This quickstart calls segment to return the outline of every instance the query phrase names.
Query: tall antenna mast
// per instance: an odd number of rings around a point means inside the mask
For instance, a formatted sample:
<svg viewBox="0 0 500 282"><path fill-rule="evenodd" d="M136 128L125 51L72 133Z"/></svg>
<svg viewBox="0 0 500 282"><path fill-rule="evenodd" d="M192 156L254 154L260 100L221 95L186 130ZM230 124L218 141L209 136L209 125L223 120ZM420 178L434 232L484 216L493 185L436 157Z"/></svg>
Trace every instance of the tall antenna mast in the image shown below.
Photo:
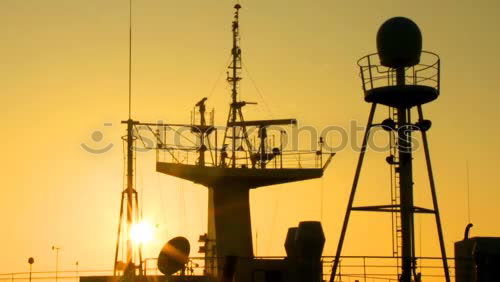
<svg viewBox="0 0 500 282"><path fill-rule="evenodd" d="M131 119L131 112L132 92L132 75L131 77L132 71L132 21L132 0L130 0L129 3L129 82L128 105L128 118Z"/></svg>
<svg viewBox="0 0 500 282"><path fill-rule="evenodd" d="M235 169L237 160L236 151L243 151L243 143L245 143L249 151L252 151L252 147L248 137L248 135L244 121L242 110L243 107L248 104L257 104L252 102L238 101L238 93L239 81L241 80L240 73L242 68L241 53L241 49L239 45L240 38L239 29L239 10L243 7L239 4L234 5L235 12L232 24L232 35L233 43L231 52L232 60L228 68L229 70L227 80L231 87L231 96L232 100L228 117L223 143L223 148L221 152L221 165L226 166L225 160L227 155L226 148L226 140L231 139L231 167ZM241 140L237 148L237 140ZM231 128L231 135L228 135Z"/></svg>
<svg viewBox="0 0 500 282"><path fill-rule="evenodd" d="M122 138L126 144L126 186L121 195L120 216L115 253L114 276L116 276L119 270L123 271L123 275L130 278L136 277L136 270L139 269L139 275L143 275L142 258L142 244L137 245L138 265L134 263L134 246L131 237L131 232L133 224L139 222L141 216L139 212L139 207L138 194L134 187L134 161L135 157L134 150L134 142L136 138L134 135L134 128L139 122L133 120L131 116L132 100L132 0L129 0L129 55L128 59L129 63L128 90L128 120L121 122L127 125L127 134ZM120 267L118 259L119 247L121 239L122 222L124 202L125 198L127 199L126 204L126 231L125 229L126 244L124 268Z"/></svg>
<svg viewBox="0 0 500 282"><path fill-rule="evenodd" d="M133 146L134 139L133 132L133 121L131 118L131 76L132 32L132 0L129 0L129 118L127 122L127 185L126 189L127 199L127 229L126 233L127 237L126 242L126 262L128 266L132 261L133 251L132 242L130 237L131 231L131 227L133 223L133 216L132 212L133 206L134 180L134 170L133 161L134 157Z"/></svg>
<svg viewBox="0 0 500 282"><path fill-rule="evenodd" d="M229 83L231 83L232 89L231 121L232 123L236 122L238 110L242 109L237 107L238 84L241 79L238 75L238 69L241 69L241 50L239 46L239 9L241 9L241 5L239 4L234 5L235 11L234 20L232 24L233 41L232 54L232 64L228 67L232 71L231 75L227 78ZM231 159L232 167L235 167L236 163L236 127L232 126L232 155Z"/></svg>

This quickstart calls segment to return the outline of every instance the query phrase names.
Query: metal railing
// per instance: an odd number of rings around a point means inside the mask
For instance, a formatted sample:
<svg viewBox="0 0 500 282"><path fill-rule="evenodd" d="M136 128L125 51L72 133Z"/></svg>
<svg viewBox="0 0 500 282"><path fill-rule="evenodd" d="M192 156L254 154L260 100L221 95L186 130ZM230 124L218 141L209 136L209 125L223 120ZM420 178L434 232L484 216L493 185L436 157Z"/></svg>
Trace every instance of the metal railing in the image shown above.
<svg viewBox="0 0 500 282"><path fill-rule="evenodd" d="M32 281L56 281L56 276L58 281L79 281L79 278L83 276L113 276L113 270L60 270L58 271L39 271L27 272L0 273L0 281L30 281L30 276Z"/></svg>
<svg viewBox="0 0 500 282"><path fill-rule="evenodd" d="M398 260L401 258L390 256L342 256L335 281L353 282L357 280L361 282L372 281L398 281ZM441 257L417 257L417 273L421 273L422 281L430 282L437 281L444 281L444 272ZM79 281L79 277L90 276L112 276L113 270L68 270L57 272L58 281ZM185 271L184 275L188 276L204 274L204 267L206 260L204 257L191 257ZM14 273L4 273L0 274L0 281L29 281L30 272L18 272ZM55 281L56 271L38 271L30 273L33 281ZM159 271L156 265L156 258L149 258L144 260L144 267L146 276L153 276L162 275ZM335 258L334 256L322 256L323 277L324 281L328 281L330 276L333 262ZM450 263L449 269L453 279L455 258L447 258ZM284 257L278 256L261 256L256 259L284 259ZM209 265L211 260L215 260L218 258L208 258Z"/></svg>
<svg viewBox="0 0 500 282"><path fill-rule="evenodd" d="M362 82L362 87L365 94L370 90L381 87L393 86L396 85L396 69L387 67L382 65L378 53L373 53L360 58L357 63L360 69L360 75ZM438 55L434 53L426 51L422 51L419 64L405 68L405 82L409 85L415 85L426 86L434 88L439 92L440 88L440 59Z"/></svg>
<svg viewBox="0 0 500 282"><path fill-rule="evenodd" d="M156 161L197 166L200 159L200 150L204 151L203 167L220 167L224 163L222 159L225 154L225 162L228 166L233 152L227 144L223 145L218 144L218 131L225 128L212 128L212 134L204 139L204 144L200 145L199 133L203 130L194 125L168 124L142 124L135 127L135 134L137 138L134 144L135 151L145 152L152 150L156 150ZM292 150L283 145L282 135L286 135L286 131L280 130L280 137L270 133L266 141L264 152L262 152L261 144L257 140L258 131L248 130L248 140L253 139L252 145L244 149L239 145L235 152L236 156L235 161L237 168L264 168L269 169L292 168L323 168L330 163L333 152L324 152L322 137L317 144L309 144L309 150L298 150L299 144L291 144ZM306 143L302 148L308 148Z"/></svg>
<svg viewBox="0 0 500 282"><path fill-rule="evenodd" d="M327 163L332 153L323 152L317 151L303 150L301 151L283 151L276 155L266 163L266 169L295 168L323 168ZM157 149L156 160L158 162L164 162L191 165L197 165L199 154L197 148L193 147L186 147L170 146L172 147ZM210 167L220 166L220 162L216 160L221 159L220 158L221 148L208 150L206 152L205 166ZM236 159L238 168L251 168L251 154L242 152ZM216 159L214 155L218 155Z"/></svg>
<svg viewBox="0 0 500 282"><path fill-rule="evenodd" d="M335 281L399 281L399 263L400 257L386 256L342 256L340 262ZM417 257L417 267L416 272L421 274L422 281L445 281L445 276L441 257ZM323 271L326 281L328 281L335 257L323 257ZM454 263L449 267L450 273L454 273ZM448 261L454 262L454 258L448 258Z"/></svg>

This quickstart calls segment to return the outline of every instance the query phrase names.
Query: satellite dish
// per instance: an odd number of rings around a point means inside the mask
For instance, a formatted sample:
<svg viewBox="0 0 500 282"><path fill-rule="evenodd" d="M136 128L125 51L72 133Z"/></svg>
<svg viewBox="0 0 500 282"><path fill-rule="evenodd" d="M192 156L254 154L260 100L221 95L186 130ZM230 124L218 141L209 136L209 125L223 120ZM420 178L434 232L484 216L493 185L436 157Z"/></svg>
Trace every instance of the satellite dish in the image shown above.
<svg viewBox="0 0 500 282"><path fill-rule="evenodd" d="M165 275L171 275L182 269L189 261L190 245L188 240L184 237L175 237L166 243L162 249L159 255L157 263L158 269Z"/></svg>

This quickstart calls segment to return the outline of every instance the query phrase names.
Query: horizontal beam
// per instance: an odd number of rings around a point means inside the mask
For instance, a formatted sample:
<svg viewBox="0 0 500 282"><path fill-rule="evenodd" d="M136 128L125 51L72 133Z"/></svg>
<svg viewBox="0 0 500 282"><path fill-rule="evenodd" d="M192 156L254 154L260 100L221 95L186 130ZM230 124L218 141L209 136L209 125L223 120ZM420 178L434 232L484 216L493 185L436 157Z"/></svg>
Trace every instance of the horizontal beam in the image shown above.
<svg viewBox="0 0 500 282"><path fill-rule="evenodd" d="M279 119L277 120L260 120L240 122L229 122L227 126L260 126L283 125L297 125L297 119ZM133 125L138 125L152 126L161 127L182 127L197 128L202 126L197 125L185 124L163 123L144 123L136 121L133 121ZM127 121L122 121L121 124L127 124Z"/></svg>
<svg viewBox="0 0 500 282"><path fill-rule="evenodd" d="M133 124L136 125L154 126L159 127L188 127L193 128L202 127L200 126L193 125L187 124L178 124L160 123L142 123L137 121L133 121ZM127 124L127 121L123 121L120 123L124 124Z"/></svg>
<svg viewBox="0 0 500 282"><path fill-rule="evenodd" d="M277 119L275 120L256 120L252 121L236 122L230 122L229 121L228 126L256 126L263 127L261 126L281 125L296 125L298 120L294 119Z"/></svg>
<svg viewBox="0 0 500 282"><path fill-rule="evenodd" d="M362 211L383 212L400 212L400 206L398 205L380 205L376 206L368 206L352 207L352 210L357 211ZM413 208L413 212L416 213L421 213L434 214L435 212L436 211L430 209L419 207L414 206Z"/></svg>

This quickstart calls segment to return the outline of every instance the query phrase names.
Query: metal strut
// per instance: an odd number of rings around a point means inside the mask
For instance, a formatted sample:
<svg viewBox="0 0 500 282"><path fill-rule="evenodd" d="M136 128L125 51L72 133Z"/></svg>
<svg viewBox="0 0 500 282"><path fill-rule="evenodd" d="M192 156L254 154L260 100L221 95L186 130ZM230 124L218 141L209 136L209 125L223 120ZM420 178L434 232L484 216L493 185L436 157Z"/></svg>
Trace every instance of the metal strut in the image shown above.
<svg viewBox="0 0 500 282"><path fill-rule="evenodd" d="M417 271L417 263L415 247L415 240L414 219L415 213L431 213L435 214L446 281L450 281L449 272L438 205L434 179L432 169L426 132L428 128L420 127L422 133L427 169L429 177L433 203L433 210L414 206L412 155L412 133L415 129L411 119L411 108L401 105L393 108L391 113L397 117L397 122L391 121L394 125L390 130L396 130L397 142L391 141L391 155L386 161L394 168L391 189L392 199L390 205L357 207L353 207L354 200L363 162L370 130L372 126L376 103L373 103L371 109L355 174L354 179L335 259L333 265L330 282L335 280L337 269L340 263L340 258L351 211L372 211L397 213L393 219L393 235L397 235L393 243L393 254L400 258L401 266L399 281L404 282L419 281L420 275ZM396 85L405 86L405 69L401 67L396 69ZM418 124L425 124L421 105L417 105L419 117Z"/></svg>
<svg viewBox="0 0 500 282"><path fill-rule="evenodd" d="M350 214L353 206L354 198L356 191L362 166L367 146L369 134L373 123L374 114L376 109L376 103L373 103L370 112L364 136L360 154L352 187L346 212L338 245L334 262L333 263L332 271L329 282L334 282L336 272L340 262L340 257L347 229Z"/></svg>
<svg viewBox="0 0 500 282"><path fill-rule="evenodd" d="M133 224L139 222L141 218L139 212L139 205L137 192L134 188L135 184L134 171L134 162L135 158L134 149L134 143L136 138L134 134L134 126L140 123L129 118L127 121L123 121L121 122L127 124L127 134L124 138L126 145L126 186L121 195L120 211L120 215L115 253L114 271L113 272L115 277L119 269L118 262L118 258L120 239L122 232L122 221L125 212L126 219L125 232L126 239L125 246L125 251L126 259L125 266L129 271L127 275L134 275L137 268L139 271L139 275L143 276L142 253L142 246L137 246L137 253L139 261L139 265L136 266L134 262L134 245L131 239L131 230ZM126 206L126 211L124 211L124 206Z"/></svg>
<svg viewBox="0 0 500 282"><path fill-rule="evenodd" d="M430 185L431 192L432 196L433 206L438 234L440 247L442 258L444 271L446 282L450 282L450 277L445 246L439 210L435 185L430 156L430 154L426 132L427 131L422 130L422 138L423 142L427 168ZM421 105L417 106L419 117L419 121L424 121L423 114Z"/></svg>

